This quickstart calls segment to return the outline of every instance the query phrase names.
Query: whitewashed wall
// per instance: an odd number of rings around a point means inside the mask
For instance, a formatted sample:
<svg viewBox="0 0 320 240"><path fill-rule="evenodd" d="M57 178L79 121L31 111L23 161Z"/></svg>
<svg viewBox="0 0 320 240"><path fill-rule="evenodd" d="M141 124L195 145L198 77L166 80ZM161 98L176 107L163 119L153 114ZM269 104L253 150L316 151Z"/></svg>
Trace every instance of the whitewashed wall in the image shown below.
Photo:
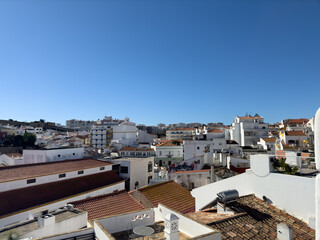
<svg viewBox="0 0 320 240"><path fill-rule="evenodd" d="M140 226L146 226L151 225L155 222L153 222L154 217L154 213L153 209L146 209L148 210L144 210L116 216L100 219L98 221L103 227L105 230L112 234L113 233L124 231L135 228L135 227ZM149 215L149 218L144 218L141 220L132 221L132 218L136 217L138 214L138 216L142 216L144 214Z"/></svg>
<svg viewBox="0 0 320 240"><path fill-rule="evenodd" d="M217 193L232 189L238 190L240 196L251 194L255 194L257 197L262 199L264 195L271 200L273 205L288 212L290 214L307 222L309 222L309 218L314 218L315 214L315 195L314 190L315 186L315 182L314 178L310 178L274 173L269 173L265 170L267 166L261 162L258 168L255 169L255 164L251 161L251 169L242 174L223 180L194 189L191 193L196 200L196 210L200 209L209 203L217 197Z"/></svg>

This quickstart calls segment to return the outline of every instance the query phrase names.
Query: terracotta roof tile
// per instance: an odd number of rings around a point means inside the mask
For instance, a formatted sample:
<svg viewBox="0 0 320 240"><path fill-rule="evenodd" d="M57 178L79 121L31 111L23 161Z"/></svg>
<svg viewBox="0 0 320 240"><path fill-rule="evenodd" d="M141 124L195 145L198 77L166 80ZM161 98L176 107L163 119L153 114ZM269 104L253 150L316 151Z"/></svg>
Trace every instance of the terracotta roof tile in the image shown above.
<svg viewBox="0 0 320 240"><path fill-rule="evenodd" d="M64 198L102 187L119 182L124 180L112 171L108 171L102 173L94 174L76 178L45 184L37 185L36 186L19 189L3 192L0 193L0 216L7 215L18 211L27 209L35 206L44 204Z"/></svg>
<svg viewBox="0 0 320 240"><path fill-rule="evenodd" d="M209 212L205 212L204 216L201 216L201 212L197 214L191 214L192 217L200 221L203 217L203 222L221 231L222 239L276 239L277 233L277 223L284 222L293 228L294 239L315 239L315 232L304 222L263 201L253 195L250 195L241 197L234 202L227 205L231 209L236 212L236 216L228 216L221 220L221 214L218 216L216 221L212 215L211 219L207 216ZM214 222L208 223L212 218Z"/></svg>
<svg viewBox="0 0 320 240"><path fill-rule="evenodd" d="M153 206L157 207L159 203L163 204L168 207L179 212L183 213L194 212L195 210L195 200L192 196L190 192L186 189L173 181L169 181L167 182L161 183L145 187L138 189L138 191L142 193L152 204Z"/></svg>
<svg viewBox="0 0 320 240"><path fill-rule="evenodd" d="M277 139L275 138L261 138L266 142L276 142Z"/></svg>
<svg viewBox="0 0 320 240"><path fill-rule="evenodd" d="M140 211L146 208L142 205L134 198L127 192L124 190L109 194L101 195L96 197L88 198L83 200L72 202L71 203L77 208L88 212L88 220L99 218L131 212L136 211Z"/></svg>
<svg viewBox="0 0 320 240"><path fill-rule="evenodd" d="M223 131L222 130L218 130L214 129L216 130L210 130L207 132L212 133L223 133Z"/></svg>
<svg viewBox="0 0 320 240"><path fill-rule="evenodd" d="M124 147L119 150L120 151L154 151L154 149L150 148L144 148L130 147Z"/></svg>
<svg viewBox="0 0 320 240"><path fill-rule="evenodd" d="M173 174L177 174L190 173L198 173L205 172L209 172L212 170L208 169L204 169L202 170L197 170L185 171L181 171L173 172Z"/></svg>
<svg viewBox="0 0 320 240"><path fill-rule="evenodd" d="M73 160L59 161L43 163L12 166L5 167L0 169L0 182L4 182L18 180L28 178L32 178L41 176L50 175L62 172L67 172L80 170L108 165L112 164L105 162L101 161L92 159L80 159L78 160Z"/></svg>
<svg viewBox="0 0 320 240"><path fill-rule="evenodd" d="M306 134L302 131L285 131L285 134L289 136L306 136Z"/></svg>
<svg viewBox="0 0 320 240"><path fill-rule="evenodd" d="M310 120L308 119L288 119L287 124L304 124L308 122Z"/></svg>

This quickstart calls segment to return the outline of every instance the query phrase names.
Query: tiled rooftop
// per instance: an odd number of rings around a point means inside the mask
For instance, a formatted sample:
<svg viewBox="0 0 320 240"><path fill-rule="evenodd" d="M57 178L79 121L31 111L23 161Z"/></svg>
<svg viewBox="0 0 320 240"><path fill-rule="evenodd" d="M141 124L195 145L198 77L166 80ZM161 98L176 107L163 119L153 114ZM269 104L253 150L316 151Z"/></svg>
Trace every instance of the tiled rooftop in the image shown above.
<svg viewBox="0 0 320 240"><path fill-rule="evenodd" d="M19 189L3 192L0 193L0 216L7 215L18 211L27 209L35 206L44 204L59 200L60 199L66 198L102 187L123 181L123 179L117 175L112 171L108 171L102 173L94 174L85 176L46 184L36 185L36 186Z"/></svg>
<svg viewBox="0 0 320 240"><path fill-rule="evenodd" d="M266 142L276 142L277 139L275 138L261 138Z"/></svg>
<svg viewBox="0 0 320 240"><path fill-rule="evenodd" d="M310 120L308 119L289 119L287 122L287 124L304 124L308 122Z"/></svg>
<svg viewBox="0 0 320 240"><path fill-rule="evenodd" d="M79 201L71 202L74 206L74 207L88 212L88 220L99 218L131 212L136 211L140 211L146 208L142 205L134 198L127 192L124 190L122 191L116 192L109 194L102 195L95 197L85 199Z"/></svg>
<svg viewBox="0 0 320 240"><path fill-rule="evenodd" d="M119 150L120 151L154 151L154 149L152 148L144 148L130 147L124 147Z"/></svg>
<svg viewBox="0 0 320 240"><path fill-rule="evenodd" d="M82 170L97 167L104 166L112 164L110 163L92 159L80 159L78 160L72 160L49 162L45 163L31 164L12 166L5 167L0 169L0 182L4 182L36 177L49 175L58 173L62 173L72 171Z"/></svg>
<svg viewBox="0 0 320 240"><path fill-rule="evenodd" d="M289 136L306 136L306 134L302 131L285 131L285 134Z"/></svg>
<svg viewBox="0 0 320 240"><path fill-rule="evenodd" d="M221 214L217 214L214 209L204 212L199 212L188 215L191 217L221 231L222 235L222 239L276 239L277 233L277 224L283 222L287 224L293 228L294 239L315 239L315 231L309 227L306 223L296 218L252 195L246 195L227 205L229 207L235 212L235 215L225 215L225 217Z"/></svg>
<svg viewBox="0 0 320 240"><path fill-rule="evenodd" d="M178 174L193 173L207 173L211 171L210 169L204 169L202 170L198 170L184 171L180 171L174 172L171 174Z"/></svg>
<svg viewBox="0 0 320 240"><path fill-rule="evenodd" d="M146 199L155 207L160 203L176 211L183 213L194 212L195 210L195 200L192 196L190 192L186 189L173 181L169 181L167 182L161 183L141 188L136 190L143 194Z"/></svg>

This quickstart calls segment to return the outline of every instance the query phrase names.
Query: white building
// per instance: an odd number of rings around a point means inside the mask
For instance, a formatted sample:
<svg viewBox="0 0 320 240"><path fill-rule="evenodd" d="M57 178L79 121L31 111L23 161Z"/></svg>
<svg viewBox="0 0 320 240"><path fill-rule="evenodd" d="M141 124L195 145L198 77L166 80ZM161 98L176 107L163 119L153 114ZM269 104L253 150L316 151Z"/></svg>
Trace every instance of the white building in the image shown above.
<svg viewBox="0 0 320 240"><path fill-rule="evenodd" d="M275 138L260 138L260 140L257 144L261 146L263 148L261 149L267 150L267 152L271 154L275 154L275 149L276 149L275 145L277 141L277 139Z"/></svg>
<svg viewBox="0 0 320 240"><path fill-rule="evenodd" d="M260 138L267 138L268 136L268 124L264 122L264 118L256 114L255 116L238 117L235 117L234 121L231 126L229 132L230 130L230 138L231 140L235 140L241 146L247 146L256 145Z"/></svg>
<svg viewBox="0 0 320 240"><path fill-rule="evenodd" d="M306 134L302 131L280 131L279 133L280 141L287 145L291 147L300 147L307 146L310 140Z"/></svg>
<svg viewBox="0 0 320 240"><path fill-rule="evenodd" d="M138 130L135 124L136 123L129 122L127 118L126 121L117 126L114 126L113 129L113 138L111 142L112 143L119 144L123 146L138 146L137 137Z"/></svg>
<svg viewBox="0 0 320 240"><path fill-rule="evenodd" d="M154 146L151 146L155 149L156 153L155 164L156 164L160 167L165 167L178 163L183 160L183 145L181 139L180 141L176 140L166 140Z"/></svg>
<svg viewBox="0 0 320 240"><path fill-rule="evenodd" d="M184 150L184 160L188 160L189 159L198 157L204 154L204 152L209 146L212 152L216 150L226 149L226 142L225 138L215 138L211 140L186 140L183 142Z"/></svg>
<svg viewBox="0 0 320 240"><path fill-rule="evenodd" d="M90 132L91 142L91 146L98 149L102 149L107 147L107 129L105 126L101 125L93 125L91 130Z"/></svg>
<svg viewBox="0 0 320 240"><path fill-rule="evenodd" d="M166 133L166 139L171 140L177 139L190 140L192 139L195 134L196 136L196 129L194 128L177 128L179 129L175 129L167 130Z"/></svg>
<svg viewBox="0 0 320 240"><path fill-rule="evenodd" d="M154 158L152 157L140 158L133 158L129 157L127 158L121 158L113 160L112 159L112 163L116 164L120 164L120 177L122 177L126 179L126 189L127 191L131 190L148 185L151 179L153 179L154 173Z"/></svg>
<svg viewBox="0 0 320 240"><path fill-rule="evenodd" d="M61 148L57 149L42 149L32 150L24 149L23 152L23 164L41 163L46 162L58 161L75 159L79 159L83 158L84 152L84 148Z"/></svg>
<svg viewBox="0 0 320 240"><path fill-rule="evenodd" d="M90 130L92 126L93 125L97 122L95 121L88 121L72 119L71 120L67 120L66 123L66 127L68 128L75 129L86 130Z"/></svg>
<svg viewBox="0 0 320 240"><path fill-rule="evenodd" d="M147 157L154 156L156 155L154 150L153 148L141 147L124 147L119 150L119 156L122 157Z"/></svg>

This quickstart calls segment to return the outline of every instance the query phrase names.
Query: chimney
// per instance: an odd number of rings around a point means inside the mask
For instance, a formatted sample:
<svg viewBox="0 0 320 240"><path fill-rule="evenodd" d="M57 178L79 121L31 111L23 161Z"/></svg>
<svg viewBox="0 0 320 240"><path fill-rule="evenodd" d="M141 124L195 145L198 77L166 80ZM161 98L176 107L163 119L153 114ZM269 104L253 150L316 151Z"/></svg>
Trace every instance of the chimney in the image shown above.
<svg viewBox="0 0 320 240"><path fill-rule="evenodd" d="M66 208L68 211L73 211L74 209L74 205L70 204L68 204L67 203Z"/></svg>
<svg viewBox="0 0 320 240"><path fill-rule="evenodd" d="M42 216L38 218L38 226L41 227L45 227L50 225L55 224L55 216L50 214L44 216Z"/></svg>
<svg viewBox="0 0 320 240"><path fill-rule="evenodd" d="M292 227L291 227L284 223L279 223L277 226L277 239L280 240L291 240L295 239L293 237L293 231Z"/></svg>
<svg viewBox="0 0 320 240"><path fill-rule="evenodd" d="M167 240L179 240L179 229L178 222L179 218L175 215L171 213L165 216L165 224L164 235Z"/></svg>

